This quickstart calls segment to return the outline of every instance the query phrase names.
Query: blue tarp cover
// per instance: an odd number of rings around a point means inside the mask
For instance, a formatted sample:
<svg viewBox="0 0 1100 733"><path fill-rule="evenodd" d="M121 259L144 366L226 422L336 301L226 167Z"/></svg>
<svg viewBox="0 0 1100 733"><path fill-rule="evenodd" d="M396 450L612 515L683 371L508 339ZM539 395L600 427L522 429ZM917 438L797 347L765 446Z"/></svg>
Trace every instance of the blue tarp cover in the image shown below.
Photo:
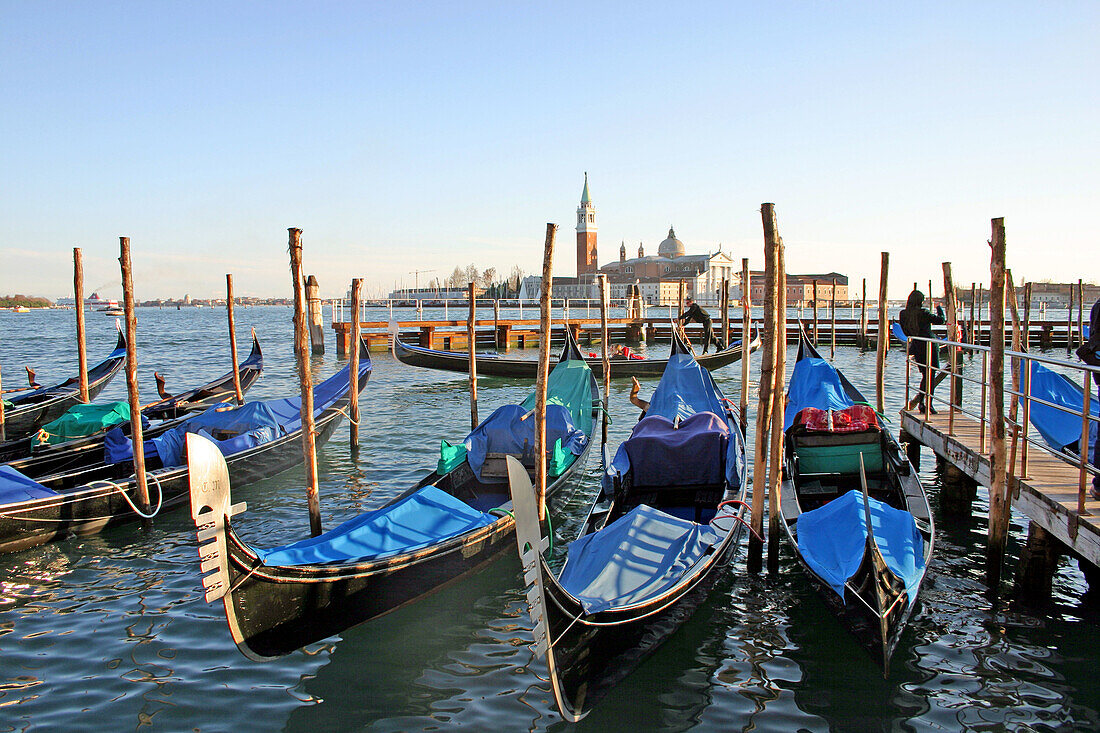
<svg viewBox="0 0 1100 733"><path fill-rule="evenodd" d="M899 322L894 321L891 325L891 334L902 343L907 343L908 339Z"/></svg>
<svg viewBox="0 0 1100 733"><path fill-rule="evenodd" d="M0 505L9 504L35 499L57 496L58 493L36 482L8 465L0 465Z"/></svg>
<svg viewBox="0 0 1100 733"><path fill-rule="evenodd" d="M708 371L700 366L690 354L674 354L670 358L650 402L645 418L638 423L632 436L640 429L648 431L648 425L659 424L646 422L655 417L663 418L666 425L673 423L677 417L681 418L680 430L684 429L690 417L698 413L708 413L724 424L726 411L721 400L721 394ZM725 476L732 488L740 487L744 471L743 438L739 429L727 430L730 439L726 442ZM610 467L622 476L631 470L631 458L627 446L628 441L620 445ZM664 472L684 470L691 470L685 465L688 461L674 451L667 451L666 458L671 462ZM706 424L708 420L700 420L695 426ZM670 434L668 440L679 440Z"/></svg>
<svg viewBox="0 0 1100 733"><path fill-rule="evenodd" d="M845 391L835 368L824 359L805 357L796 362L790 379L788 391L788 401L785 412L785 429L790 428L798 412L807 407L811 407L823 410L842 410L855 404Z"/></svg>
<svg viewBox="0 0 1100 733"><path fill-rule="evenodd" d="M856 573L863 559L867 535L862 491L853 490L818 508L801 514L797 522L797 535L799 551L810 568L843 599L844 583ZM923 540L910 513L896 509L873 498L869 498L872 525L876 542L888 568L902 580L911 599L915 598L915 591L924 570Z"/></svg>
<svg viewBox="0 0 1100 733"><path fill-rule="evenodd" d="M558 582L591 613L634 605L660 595L676 585L690 568L703 557L706 551L720 539L720 535L708 526L676 518L646 505L640 505L599 531L585 536L569 544L568 557Z"/></svg>
<svg viewBox="0 0 1100 733"><path fill-rule="evenodd" d="M723 457L728 446L729 428L724 421L712 412L701 412L683 420L678 428L674 428L673 422L660 415L648 416L639 421L628 440L623 443L622 448L628 456L634 486L654 486L720 484L723 480Z"/></svg>
<svg viewBox="0 0 1100 733"><path fill-rule="evenodd" d="M1082 386L1074 383L1064 376L1047 368L1038 362L1032 362L1030 390L1033 397L1076 411L1079 414L1071 414L1035 401L1031 401L1029 419L1047 442L1058 451L1080 441L1082 429L1082 419L1080 415L1083 405ZM1091 402L1091 413L1093 417L1100 417L1100 402L1093 396ZM1090 422L1089 445L1094 444L1097 432L1097 422ZM1026 376L1025 367L1021 362L1021 383Z"/></svg>
<svg viewBox="0 0 1100 733"><path fill-rule="evenodd" d="M428 486L392 505L357 517L319 536L268 550L257 550L257 554L269 566L286 566L369 561L420 549L495 522L497 517L476 510L447 493L433 486Z"/></svg>
<svg viewBox="0 0 1100 733"><path fill-rule="evenodd" d="M692 356L687 354L675 354L670 357L659 383L650 401L650 405L646 412L647 416L658 415L674 421L677 416L683 419L696 413L709 411L718 415L724 414L719 393L709 372L698 364Z"/></svg>
<svg viewBox="0 0 1100 733"><path fill-rule="evenodd" d="M534 450L535 442L534 430L536 421L533 414L523 419L529 412L523 405L502 405L466 437L465 443L468 462L475 475L481 481L481 471L488 453L505 453L517 455ZM548 404L546 410L546 444L549 453L557 441L561 440L561 448L573 456L581 455L588 441L584 432L574 426L568 410L559 404Z"/></svg>
<svg viewBox="0 0 1100 733"><path fill-rule="evenodd" d="M269 441L299 429L301 422L300 412L301 397L249 402L238 407L232 403L220 403L159 436L144 442L146 455L157 454L165 467L184 465L185 434L189 432L203 435L217 444L222 453L227 456ZM348 392L350 367L345 367L331 377L314 387L314 415L318 415ZM106 433L104 448L105 461L112 464L133 459L131 441L118 427ZM362 375L373 367L368 359L359 367ZM218 438L227 433L237 433L223 440Z"/></svg>

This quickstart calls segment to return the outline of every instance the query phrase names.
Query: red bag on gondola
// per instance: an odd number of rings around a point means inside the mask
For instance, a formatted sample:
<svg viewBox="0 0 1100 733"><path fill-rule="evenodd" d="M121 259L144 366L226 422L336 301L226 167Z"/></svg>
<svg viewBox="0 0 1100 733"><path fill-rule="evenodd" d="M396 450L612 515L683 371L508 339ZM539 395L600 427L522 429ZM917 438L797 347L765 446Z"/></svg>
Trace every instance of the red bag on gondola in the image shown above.
<svg viewBox="0 0 1100 733"><path fill-rule="evenodd" d="M815 408L803 408L795 418L794 424L803 427L806 431L839 433L858 432L874 429L879 427L877 416L873 409L865 405L855 405L842 410L823 410Z"/></svg>

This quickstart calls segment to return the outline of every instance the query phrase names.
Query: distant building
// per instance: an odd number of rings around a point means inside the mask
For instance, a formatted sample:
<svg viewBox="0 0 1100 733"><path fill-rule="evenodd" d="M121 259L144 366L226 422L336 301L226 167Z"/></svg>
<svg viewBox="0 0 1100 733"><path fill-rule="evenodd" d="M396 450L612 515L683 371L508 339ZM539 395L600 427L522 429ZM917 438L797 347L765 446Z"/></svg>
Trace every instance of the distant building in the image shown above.
<svg viewBox="0 0 1100 733"><path fill-rule="evenodd" d="M787 274L786 297L787 303L793 306L802 303L814 303L814 281L817 281L817 300L819 304L831 302L833 295L833 282L836 282L836 301L849 301L848 284L848 277L836 272L820 274ZM750 295L753 303L759 305L763 303L765 296L765 285L764 272L753 270L750 274Z"/></svg>

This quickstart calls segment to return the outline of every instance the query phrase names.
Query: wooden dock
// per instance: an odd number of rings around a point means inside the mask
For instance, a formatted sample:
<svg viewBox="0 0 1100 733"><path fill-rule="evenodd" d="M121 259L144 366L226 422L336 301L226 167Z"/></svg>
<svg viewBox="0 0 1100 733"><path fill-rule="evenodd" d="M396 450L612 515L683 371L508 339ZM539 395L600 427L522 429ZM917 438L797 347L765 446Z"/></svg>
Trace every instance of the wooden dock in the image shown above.
<svg viewBox="0 0 1100 733"><path fill-rule="evenodd" d="M467 348L467 325L464 319L408 320L396 322L402 339L423 347L450 350ZM507 349L513 346L522 348L537 345L539 324L537 319L503 319L496 321L489 318L477 320L475 337L478 345L487 348ZM669 317L666 313L658 317L634 318L608 318L610 339L615 343L662 342L670 340ZM837 346L855 346L874 349L877 342L877 321L871 320L866 327L866 332L862 331L859 319L837 317L835 324L835 342ZM1065 347L1067 340L1067 325L1048 321L1031 325L1029 340L1033 346L1044 348ZM371 349L388 349L390 322L380 321L361 321L362 336ZM833 339L833 323L827 318L819 318L815 336L812 318L804 317L802 321L815 346L828 348ZM599 334L601 320L597 317L569 318L568 322L577 339L584 342ZM330 324L335 333L338 355L346 355L350 341L351 321L334 321ZM788 320L787 344L796 344L798 339L797 319L792 315ZM976 331L976 341L988 345L989 325L987 320ZM731 320L731 339L741 339L741 318ZM691 338L702 339L702 326L688 323L687 330ZM720 319L715 317L713 323L715 334L720 333ZM896 340L890 347L901 346Z"/></svg>
<svg viewBox="0 0 1100 733"><path fill-rule="evenodd" d="M1079 468L1033 446L1029 453L1027 474L1010 483L1013 488L1011 502L1013 509L1024 513L1033 523L1052 535L1078 556L1094 567L1100 566L1100 502L1089 497L1085 504L1086 514L1078 515ZM907 411L901 412L901 431L905 440L909 435L979 484L989 486L992 480L989 454L991 442L987 436L983 455L979 421L956 411L953 432L949 432L949 416L944 408L939 414L926 416L922 413Z"/></svg>

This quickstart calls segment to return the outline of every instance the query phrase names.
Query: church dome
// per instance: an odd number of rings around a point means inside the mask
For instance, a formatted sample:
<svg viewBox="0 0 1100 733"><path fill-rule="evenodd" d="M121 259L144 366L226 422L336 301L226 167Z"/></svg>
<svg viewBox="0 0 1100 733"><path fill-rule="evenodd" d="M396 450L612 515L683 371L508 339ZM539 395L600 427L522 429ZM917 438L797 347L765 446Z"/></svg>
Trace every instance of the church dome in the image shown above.
<svg viewBox="0 0 1100 733"><path fill-rule="evenodd" d="M685 249L683 243L675 237L674 229L670 227L668 238L661 242L658 249L658 255L664 257L673 258L685 255Z"/></svg>

